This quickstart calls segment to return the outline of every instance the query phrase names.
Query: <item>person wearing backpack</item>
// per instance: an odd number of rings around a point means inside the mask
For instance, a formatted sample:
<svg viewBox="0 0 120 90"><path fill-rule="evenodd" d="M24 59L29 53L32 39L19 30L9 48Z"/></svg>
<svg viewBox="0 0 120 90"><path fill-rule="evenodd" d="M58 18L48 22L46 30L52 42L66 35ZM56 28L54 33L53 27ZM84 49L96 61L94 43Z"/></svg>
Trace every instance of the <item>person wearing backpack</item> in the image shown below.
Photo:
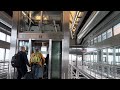
<svg viewBox="0 0 120 90"><path fill-rule="evenodd" d="M27 55L25 51L25 47L23 45L21 48L21 52L20 50L16 55L16 60L17 66L16 64L17 72L18 72L17 79L21 79L23 76L24 78L24 76L27 72L28 71L27 68L27 64L30 68L30 65L28 61Z"/></svg>
<svg viewBox="0 0 120 90"><path fill-rule="evenodd" d="M30 63L32 70L33 74L34 72L33 76L34 74L34 79L42 79L43 77L43 73L44 67L45 59L41 53L40 54L39 49L36 48L34 53L31 54Z"/></svg>

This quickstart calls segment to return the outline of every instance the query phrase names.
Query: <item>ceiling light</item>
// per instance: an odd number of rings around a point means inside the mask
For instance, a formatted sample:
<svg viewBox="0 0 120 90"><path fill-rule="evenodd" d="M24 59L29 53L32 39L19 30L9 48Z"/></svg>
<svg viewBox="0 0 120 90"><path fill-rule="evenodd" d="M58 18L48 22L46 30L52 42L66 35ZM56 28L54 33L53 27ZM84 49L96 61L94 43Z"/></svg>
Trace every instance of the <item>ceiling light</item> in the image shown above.
<svg viewBox="0 0 120 90"><path fill-rule="evenodd" d="M45 20L48 20L49 17L47 16L43 16L44 21Z"/></svg>
<svg viewBox="0 0 120 90"><path fill-rule="evenodd" d="M23 10L22 13L25 17L26 15L26 14Z"/></svg>
<svg viewBox="0 0 120 90"><path fill-rule="evenodd" d="M41 20L41 16L36 16L35 19L37 20Z"/></svg>

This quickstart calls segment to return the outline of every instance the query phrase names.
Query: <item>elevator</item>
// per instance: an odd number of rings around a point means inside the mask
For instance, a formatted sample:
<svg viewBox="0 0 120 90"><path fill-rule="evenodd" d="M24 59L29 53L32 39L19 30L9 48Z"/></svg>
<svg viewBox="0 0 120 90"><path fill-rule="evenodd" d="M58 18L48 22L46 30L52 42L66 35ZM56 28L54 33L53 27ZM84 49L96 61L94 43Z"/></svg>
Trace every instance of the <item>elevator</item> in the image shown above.
<svg viewBox="0 0 120 90"><path fill-rule="evenodd" d="M68 74L69 52L69 35L70 37L69 28L69 13L68 11L64 11L62 12L60 17L59 16L58 18L59 14L56 18L54 14L53 16L51 15L55 13L49 13L49 18L50 20L46 21L46 20L43 21L45 26L45 24L48 22L49 24L49 21L51 22L51 19L57 19L56 20L56 21L53 20L55 28L59 27L61 29L55 29L55 31L53 27L53 30L52 27L50 29L47 25L44 29L43 28L44 32L38 31L36 28L32 27L32 29L34 29L34 31L32 31L31 29L27 29L30 30L31 31L26 31L25 32L26 28L20 27L23 26L22 24L30 25L27 23L20 22L22 17L20 17L21 15L21 11L14 11L13 14L13 25L11 35L11 41L15 41L13 42L11 42L10 49L10 57L9 56L10 60L14 54L19 51L19 47L23 45L24 46L26 47L26 51L28 59L29 60L30 60L30 56L32 52L33 52L35 47L38 47L43 54L45 58L47 53L48 54L49 54L48 74L48 79L66 79L68 78ZM41 47L44 47L44 45L47 45L47 51L41 51ZM10 76L7 78L11 78L11 76L12 70L10 65L9 68L10 66L9 72ZM25 20L30 22L31 21L30 16L27 20L26 18ZM39 26L43 25L43 23L41 22L37 22L41 25ZM51 31L45 31L47 27L48 30L52 29ZM54 17L54 18L50 18L50 16ZM59 26L56 26L56 24L59 24ZM40 28L38 29L42 30L42 28ZM54 12L56 13L57 12L53 11ZM31 22L30 24L32 25ZM44 15L43 16L44 18ZM60 19L60 22L59 20Z"/></svg>

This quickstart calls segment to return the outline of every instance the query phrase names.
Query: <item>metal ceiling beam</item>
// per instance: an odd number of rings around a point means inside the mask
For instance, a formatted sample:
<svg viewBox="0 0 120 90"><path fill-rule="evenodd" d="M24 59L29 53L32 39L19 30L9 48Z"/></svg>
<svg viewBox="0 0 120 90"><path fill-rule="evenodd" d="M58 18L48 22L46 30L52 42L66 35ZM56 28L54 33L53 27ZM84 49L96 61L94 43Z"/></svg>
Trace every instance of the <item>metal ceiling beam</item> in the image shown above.
<svg viewBox="0 0 120 90"><path fill-rule="evenodd" d="M78 25L76 29L76 33L75 31L76 34L78 30L85 17L88 12L89 11L84 11L80 21L79 21Z"/></svg>
<svg viewBox="0 0 120 90"><path fill-rule="evenodd" d="M78 41L80 41L80 39L82 39L86 34L92 30L92 28L94 28L106 15L111 11L93 11L93 12L88 19L80 31L77 36L77 42L77 43L81 43L79 42Z"/></svg>

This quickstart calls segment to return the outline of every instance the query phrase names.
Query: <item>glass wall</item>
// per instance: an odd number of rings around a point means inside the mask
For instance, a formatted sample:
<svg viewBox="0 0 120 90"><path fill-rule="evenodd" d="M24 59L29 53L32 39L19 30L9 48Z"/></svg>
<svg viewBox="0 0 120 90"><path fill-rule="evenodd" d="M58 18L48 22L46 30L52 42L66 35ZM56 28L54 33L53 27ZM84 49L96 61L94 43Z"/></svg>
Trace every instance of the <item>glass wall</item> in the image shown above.
<svg viewBox="0 0 120 90"><path fill-rule="evenodd" d="M115 47L115 61L116 59L115 63L116 65L120 65L120 47Z"/></svg>
<svg viewBox="0 0 120 90"><path fill-rule="evenodd" d="M6 48L5 60L8 61L9 59L9 51L11 50L7 49Z"/></svg>
<svg viewBox="0 0 120 90"><path fill-rule="evenodd" d="M105 40L107 38L106 33L105 31L102 35L102 40Z"/></svg>
<svg viewBox="0 0 120 90"><path fill-rule="evenodd" d="M82 55L77 55L77 66L82 66Z"/></svg>
<svg viewBox="0 0 120 90"><path fill-rule="evenodd" d="M42 46L41 49L41 53L44 55L42 56L46 58L47 54L47 46Z"/></svg>
<svg viewBox="0 0 120 90"><path fill-rule="evenodd" d="M10 42L10 37L11 36L7 35L7 42L11 43Z"/></svg>
<svg viewBox="0 0 120 90"><path fill-rule="evenodd" d="M118 47L110 47L102 49L97 51L89 52L85 54L84 55L84 65L82 65L86 67L86 69L84 69L87 73L99 78L103 78L101 79L106 78L106 79L109 78L120 78L120 46L116 46Z"/></svg>
<svg viewBox="0 0 120 90"><path fill-rule="evenodd" d="M97 43L97 38L98 37L94 38L94 44Z"/></svg>
<svg viewBox="0 0 120 90"><path fill-rule="evenodd" d="M1 32L0 33L0 40L5 41L6 41L6 34Z"/></svg>
<svg viewBox="0 0 120 90"><path fill-rule="evenodd" d="M102 62L106 64L107 62L107 49L103 49L102 52L103 56L102 57Z"/></svg>
<svg viewBox="0 0 120 90"><path fill-rule="evenodd" d="M98 42L101 42L101 35L99 35L98 38Z"/></svg>
<svg viewBox="0 0 120 90"><path fill-rule="evenodd" d="M0 48L0 61L4 61L5 49L4 48Z"/></svg>
<svg viewBox="0 0 120 90"><path fill-rule="evenodd" d="M109 64L113 65L113 48L108 48L108 64Z"/></svg>
<svg viewBox="0 0 120 90"><path fill-rule="evenodd" d="M120 23L116 25L113 27L114 36L115 35L116 35L120 33Z"/></svg>
<svg viewBox="0 0 120 90"><path fill-rule="evenodd" d="M20 47L23 46L24 46L27 54L28 56L28 52L29 42L27 39L26 41L24 40L25 41L21 40L19 42L19 50L20 52Z"/></svg>
<svg viewBox="0 0 120 90"><path fill-rule="evenodd" d="M113 37L112 36L112 28L108 30L107 33L107 38Z"/></svg>

